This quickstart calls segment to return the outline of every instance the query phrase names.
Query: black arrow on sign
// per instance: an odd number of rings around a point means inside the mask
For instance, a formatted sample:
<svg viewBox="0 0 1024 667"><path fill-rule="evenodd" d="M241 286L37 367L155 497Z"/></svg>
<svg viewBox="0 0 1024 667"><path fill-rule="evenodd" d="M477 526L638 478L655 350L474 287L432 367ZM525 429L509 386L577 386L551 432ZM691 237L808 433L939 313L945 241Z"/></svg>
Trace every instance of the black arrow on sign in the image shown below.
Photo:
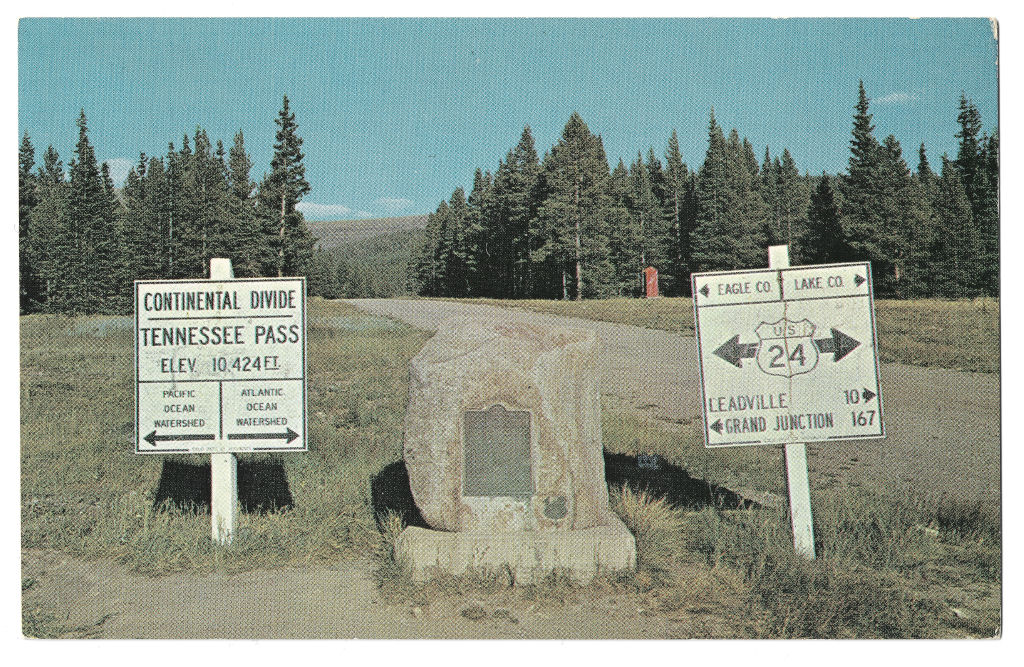
<svg viewBox="0 0 1024 667"><path fill-rule="evenodd" d="M864 283L865 281L866 283L866 278L863 277L858 274L855 274L855 285L858 287Z"/></svg>
<svg viewBox="0 0 1024 667"><path fill-rule="evenodd" d="M755 356L759 347L759 343L739 343L739 333L727 341L714 351L714 354L737 367L742 368L742 358L751 358Z"/></svg>
<svg viewBox="0 0 1024 667"><path fill-rule="evenodd" d="M715 431L719 434L721 434L723 427L721 419L716 420L716 422L712 423L709 428Z"/></svg>
<svg viewBox="0 0 1024 667"><path fill-rule="evenodd" d="M143 439L155 447L158 441L186 441L209 440L213 440L217 437L212 434L192 434L170 435L157 435L155 430L143 438Z"/></svg>
<svg viewBox="0 0 1024 667"><path fill-rule="evenodd" d="M288 444L300 435L289 428L284 433L254 433L228 434L227 438L230 440L255 440L284 439Z"/></svg>
<svg viewBox="0 0 1024 667"><path fill-rule="evenodd" d="M705 285L698 291L706 297L708 297L709 293L709 289L707 285Z"/></svg>
<svg viewBox="0 0 1024 667"><path fill-rule="evenodd" d="M874 398L877 394L866 388L864 388L861 394L865 402L868 402Z"/></svg>
<svg viewBox="0 0 1024 667"><path fill-rule="evenodd" d="M831 328L832 338L814 339L815 347L823 354L833 353L835 362L839 361L860 345L860 342L835 328Z"/></svg>

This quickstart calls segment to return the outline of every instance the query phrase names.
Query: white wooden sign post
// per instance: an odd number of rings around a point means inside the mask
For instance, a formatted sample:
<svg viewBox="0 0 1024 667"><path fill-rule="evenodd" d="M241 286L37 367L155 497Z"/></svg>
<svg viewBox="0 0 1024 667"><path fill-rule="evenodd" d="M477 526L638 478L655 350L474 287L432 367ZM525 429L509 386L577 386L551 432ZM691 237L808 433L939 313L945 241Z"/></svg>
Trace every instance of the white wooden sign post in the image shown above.
<svg viewBox="0 0 1024 667"><path fill-rule="evenodd" d="M790 510L795 552L807 559L813 560L816 556L813 533L813 520L811 507L805 443L788 443L784 446L786 463ZM790 267L788 245L769 246L769 268L782 269Z"/></svg>
<svg viewBox="0 0 1024 667"><path fill-rule="evenodd" d="M695 315L706 446L784 445L795 551L812 560L815 555L805 442L884 437L870 266L867 262L790 267L787 245L769 247L769 269L691 274Z"/></svg>
<svg viewBox="0 0 1024 667"><path fill-rule="evenodd" d="M136 454L198 453L211 455L211 538L219 544L230 544L237 531L238 500L236 452L277 451L306 451L306 376L305 278L234 279L230 259L216 258L210 260L210 280L135 281L136 353Z"/></svg>
<svg viewBox="0 0 1024 667"><path fill-rule="evenodd" d="M231 544L237 528L238 500L237 475L237 456L231 452L211 453L211 538L214 542L224 545ZM233 269L230 258L210 258L210 280L234 280Z"/></svg>

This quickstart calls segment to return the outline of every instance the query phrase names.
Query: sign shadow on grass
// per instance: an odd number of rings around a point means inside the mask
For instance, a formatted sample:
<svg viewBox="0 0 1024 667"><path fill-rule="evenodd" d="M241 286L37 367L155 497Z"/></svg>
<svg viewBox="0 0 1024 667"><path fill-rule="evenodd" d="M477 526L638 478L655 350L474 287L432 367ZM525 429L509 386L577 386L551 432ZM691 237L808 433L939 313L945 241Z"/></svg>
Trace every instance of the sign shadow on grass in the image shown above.
<svg viewBox="0 0 1024 667"><path fill-rule="evenodd" d="M670 504L678 507L697 510L708 506L726 509L745 509L758 506L755 502L745 498L730 490L690 476L687 471L656 456L638 462L638 457L622 454L614 454L604 451L606 481L611 489L627 485L638 491L645 490L654 497L665 497ZM379 526L389 512L401 515L405 525L429 528L416 505L411 493L408 474L403 459L385 466L371 481L371 503Z"/></svg>
<svg viewBox="0 0 1024 667"><path fill-rule="evenodd" d="M293 501L283 464L280 460L268 459L250 461L242 460L238 462L238 500L240 511L250 514L262 514L292 507ZM211 472L210 463L196 464L164 459L153 508L159 508L168 500L182 509L193 509L209 514L211 499Z"/></svg>

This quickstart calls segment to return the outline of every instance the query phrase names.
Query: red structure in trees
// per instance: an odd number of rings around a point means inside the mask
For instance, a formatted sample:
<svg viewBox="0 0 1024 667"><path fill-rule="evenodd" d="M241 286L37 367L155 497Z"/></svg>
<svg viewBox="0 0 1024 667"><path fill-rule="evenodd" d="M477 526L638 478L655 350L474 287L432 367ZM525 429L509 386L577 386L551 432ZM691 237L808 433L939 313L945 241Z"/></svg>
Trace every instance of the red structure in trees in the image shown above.
<svg viewBox="0 0 1024 667"><path fill-rule="evenodd" d="M650 266L643 270L645 291L644 294L646 298L657 298L659 295L658 280L658 270Z"/></svg>

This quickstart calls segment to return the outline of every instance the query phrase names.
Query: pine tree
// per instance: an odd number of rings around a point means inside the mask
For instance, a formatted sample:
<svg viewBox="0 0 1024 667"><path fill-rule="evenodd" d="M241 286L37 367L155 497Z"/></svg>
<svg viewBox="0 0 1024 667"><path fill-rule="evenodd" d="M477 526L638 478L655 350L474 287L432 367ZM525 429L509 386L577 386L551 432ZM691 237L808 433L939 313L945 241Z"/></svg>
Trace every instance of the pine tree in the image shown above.
<svg viewBox="0 0 1024 667"><path fill-rule="evenodd" d="M23 137L19 150L19 290L20 312L23 314L30 311L39 298L39 289L37 273L33 266L30 246L29 229L32 210L38 203L37 183L33 170L35 163L35 150L26 131Z"/></svg>
<svg viewBox="0 0 1024 667"><path fill-rule="evenodd" d="M177 278L183 276L178 271L176 259L179 243L178 239L179 229L182 225L180 210L183 190L182 182L185 163L190 152L182 154L176 151L172 141L168 146L167 160L164 183L161 194L163 195L160 202L161 216L165 222L163 229L163 253L165 265L162 272L166 278Z"/></svg>
<svg viewBox="0 0 1024 667"><path fill-rule="evenodd" d="M540 167L530 127L526 125L518 143L498 165L484 215L485 225L488 230L492 277L491 283L493 296L520 298L525 297L531 291L533 279L531 271L530 253L536 243L535 223L537 204L537 191Z"/></svg>
<svg viewBox="0 0 1024 667"><path fill-rule="evenodd" d="M807 215L807 223L799 239L797 256L799 264L825 264L843 261L849 254L849 250L845 245L843 230L840 224L840 213L835 190L828 174L823 173L816 188L810 197Z"/></svg>
<svg viewBox="0 0 1024 667"><path fill-rule="evenodd" d="M666 293L674 295L686 294L688 290L689 264L689 242L692 226L685 213L687 192L691 178L687 165L683 162L676 131L674 128L666 150L666 167L665 171L666 191L666 207L669 223L669 257L668 261L673 279L667 286Z"/></svg>
<svg viewBox="0 0 1024 667"><path fill-rule="evenodd" d="M240 253L238 221L234 217L233 201L230 189L229 172L227 162L227 153L222 140L218 139L212 160L208 165L212 191L211 197L217 212L217 217L214 221L214 234L211 246L211 256L232 257L233 264L240 263L239 257Z"/></svg>
<svg viewBox="0 0 1024 667"><path fill-rule="evenodd" d="M684 276L683 285L684 294L690 296L692 284L689 279L690 273L695 270L696 263L693 256L693 244L694 234L698 224L699 200L697 190L698 172L690 170L686 184L681 212L682 241L685 245L685 252L683 256L686 269Z"/></svg>
<svg viewBox="0 0 1024 667"><path fill-rule="evenodd" d="M735 198L729 187L729 178L725 138L712 109L709 122L708 148L697 178L697 224L692 235L693 271L717 270L731 263L734 243L739 242L742 230L733 226L726 227L732 220L726 215L734 203Z"/></svg>
<svg viewBox="0 0 1024 667"><path fill-rule="evenodd" d="M447 207L440 216L439 242L436 257L439 267L439 290L442 295L452 297L463 297L468 295L469 286L467 265L466 228L468 221L468 206L463 188L459 186L453 193Z"/></svg>
<svg viewBox="0 0 1024 667"><path fill-rule="evenodd" d="M493 298L508 298L511 294L511 277L514 264L512 234L508 220L505 189L509 180L506 159L502 158L498 162L494 175L487 181L487 197L482 200L481 221L481 235L485 245L486 263L480 278L486 286L484 290L487 295Z"/></svg>
<svg viewBox="0 0 1024 667"><path fill-rule="evenodd" d="M559 141L545 158L543 165L543 198L538 215L541 240L532 258L544 265L547 284L538 291L547 295L579 299L607 294L613 287L614 279L608 244L608 212L611 202L608 184L610 173L601 137L593 135L580 115L573 112Z"/></svg>
<svg viewBox="0 0 1024 667"><path fill-rule="evenodd" d="M709 146L697 179L697 223L692 235L692 252L694 269L699 271L745 268L764 264L766 209L760 193L754 186L759 170L749 142L741 143L736 130L732 131L727 142L712 110L709 125Z"/></svg>
<svg viewBox="0 0 1024 667"><path fill-rule="evenodd" d="M233 220L230 215L226 169L223 159L223 145L216 154L206 131L197 126L190 149L186 138L180 157L181 176L179 196L176 261L179 274L185 277L207 277L210 257L225 256L234 260L236 245L233 241Z"/></svg>
<svg viewBox="0 0 1024 667"><path fill-rule="evenodd" d="M765 232L769 245L774 245L785 242L784 224L782 220L781 202L778 190L779 182L779 171L781 171L781 164L777 158L773 165L770 147L766 147L764 158L760 173L760 191L766 207L766 219Z"/></svg>
<svg viewBox="0 0 1024 667"><path fill-rule="evenodd" d="M492 262L490 242L491 237L486 226L485 212L491 208L490 201L492 185L490 173L484 174L478 167L475 171L473 186L467 201L466 243L467 247L467 278L469 285L468 291L470 296L482 296L492 294Z"/></svg>
<svg viewBox="0 0 1024 667"><path fill-rule="evenodd" d="M152 180L147 177L149 162L145 153L141 153L138 163L128 171L122 190L124 204L121 208L121 225L123 232L125 247L125 268L128 281L159 278L162 260L160 253L160 235L159 220L155 207L150 208L151 198L146 195Z"/></svg>
<svg viewBox="0 0 1024 667"><path fill-rule="evenodd" d="M301 151L303 140L297 135L298 128L294 113L290 111L288 98L284 95L282 108L275 122L278 126L271 165L271 172L259 187L259 212L265 223L265 233L271 237L267 240L275 252L274 266L266 269L268 274L280 276L300 274L306 261L311 254L314 242L301 213L295 207L310 190L310 186L305 177L304 155Z"/></svg>
<svg viewBox="0 0 1024 667"><path fill-rule="evenodd" d="M659 207L652 188L652 180L642 155L638 153L636 161L630 166L630 195L627 201L630 214L635 220L637 236L636 262L632 268L634 275L639 275L646 267L654 262L653 252L656 241L655 221L660 217Z"/></svg>
<svg viewBox="0 0 1024 667"><path fill-rule="evenodd" d="M927 155L924 143L921 143L919 150L919 158L917 172L917 177L923 189L930 192L936 185L936 176L930 165Z"/></svg>
<svg viewBox="0 0 1024 667"><path fill-rule="evenodd" d="M992 135L984 142L976 182L977 205L971 208L976 210L975 216L979 235L979 256L977 262L979 291L989 296L998 296L1000 292L999 276L1000 244L999 177L999 146L998 131L994 131Z"/></svg>
<svg viewBox="0 0 1024 667"><path fill-rule="evenodd" d="M902 156L900 144L893 135L889 135L881 146L881 176L883 185L880 189L881 212L884 223L879 233L886 245L888 258L892 261L894 281L892 295L905 298L921 295L926 288L928 255L926 241L922 243L928 236L930 229L923 193L918 189Z"/></svg>
<svg viewBox="0 0 1024 667"><path fill-rule="evenodd" d="M612 204L610 216L608 220L608 236L610 260L614 268L615 294L620 295L636 296L638 292L638 278L641 267L641 255L642 239L640 229L640 218L632 212L635 185L633 177L621 157L609 180L609 192Z"/></svg>
<svg viewBox="0 0 1024 667"><path fill-rule="evenodd" d="M958 120L960 129L955 136L959 140L958 153L955 163L971 208L973 223L977 229L978 237L974 282L980 293L995 295L999 294L999 240L998 177L998 140L995 133L993 137L979 136L982 130L982 119L977 107L962 92Z"/></svg>
<svg viewBox="0 0 1024 667"><path fill-rule="evenodd" d="M793 159L787 147L783 152L781 160L773 170L778 207L778 213L779 231L782 235L781 242L791 246L791 251L802 234L803 229L807 223L807 214L809 203L809 191L804 181L801 177ZM795 254L799 255L799 250L795 250Z"/></svg>
<svg viewBox="0 0 1024 667"><path fill-rule="evenodd" d="M939 179L931 167L924 143L919 146L917 170L911 177L912 186L916 192L921 215L919 228L913 230L909 248L913 278L910 293L916 297L929 297L935 295L935 285L932 267L936 259L932 255L936 246L936 236L941 233L937 208L939 204Z"/></svg>
<svg viewBox="0 0 1024 667"><path fill-rule="evenodd" d="M978 140L982 127L981 115L973 103L961 92L960 105L960 112L957 119L961 129L955 135L959 142L959 146L956 165L972 208L972 212L976 215L979 202L978 189L978 178L981 171L982 153L982 147Z"/></svg>
<svg viewBox="0 0 1024 667"><path fill-rule="evenodd" d="M163 158L151 157L149 161L142 179L143 215L143 224L147 251L144 278L169 278L170 250L169 241L170 223L170 200L168 175Z"/></svg>
<svg viewBox="0 0 1024 667"><path fill-rule="evenodd" d="M839 182L843 201L843 216L841 222L851 254L849 260L871 261L876 293L886 296L897 296L899 277L899 257L903 248L898 233L904 221L895 218L899 214L895 193L900 187L897 157L893 155L892 147L886 152L874 136L868 98L862 81L859 86L859 98L855 108L854 124L848 172Z"/></svg>
<svg viewBox="0 0 1024 667"><path fill-rule="evenodd" d="M428 216L423 243L416 259L416 271L417 293L426 296L438 296L443 295L443 287L445 283L444 265L442 261L445 251L442 240L447 234L449 211L447 202L442 201L436 210Z"/></svg>
<svg viewBox="0 0 1024 667"><path fill-rule="evenodd" d="M129 255L130 249L124 208L116 192L107 161L100 164L100 178L102 186L101 207L104 233L99 235L97 246L98 273L103 279L103 291L100 296L102 310L109 312L128 312L132 306L133 268Z"/></svg>
<svg viewBox="0 0 1024 667"><path fill-rule="evenodd" d="M514 260L512 280L514 298L524 298L529 295L533 288L532 264L530 254L536 244L536 219L538 203L538 185L541 168L530 126L526 125L519 141L506 162L511 168L509 174L511 179L506 190L506 200L508 207L508 218L512 232L512 243Z"/></svg>
<svg viewBox="0 0 1024 667"><path fill-rule="evenodd" d="M649 148L644 169L651 193L651 202L649 206L645 203L641 206L647 213L644 226L644 252L645 266L655 266L659 272L659 281L671 283L674 278L674 271L669 260L671 250L670 243L670 230L668 186L666 176L660 160L656 157L653 148ZM646 193L640 199L646 198Z"/></svg>
<svg viewBox="0 0 1024 667"><path fill-rule="evenodd" d="M979 251L979 240L968 197L960 175L960 169L943 155L942 170L938 185L939 194L936 209L941 232L935 236L931 278L935 293L946 298L969 298L977 295L979 291L974 279L974 267Z"/></svg>
<svg viewBox="0 0 1024 667"><path fill-rule="evenodd" d="M83 109L78 120L79 138L75 150L76 157L70 165L68 212L71 225L71 238L76 250L66 258L66 275L60 288L63 311L74 314L101 312L105 306L105 300L115 290L111 282L114 278L109 271L110 259L106 256L112 249L112 211L92 145L89 141L87 122Z"/></svg>
<svg viewBox="0 0 1024 667"><path fill-rule="evenodd" d="M228 186L227 209L232 223L235 248L233 253L235 274L240 277L260 277L262 267L270 265L271 261L257 217L253 193L255 186L250 177L252 162L246 150L244 136L241 128L236 134L228 156L227 173Z"/></svg>
<svg viewBox="0 0 1024 667"><path fill-rule="evenodd" d="M64 310L67 295L65 270L77 249L77 243L73 237L68 212L68 188L63 167L58 153L51 144L43 155L43 165L36 175L38 202L31 212L28 233L30 258L39 276L40 286L39 300L41 309L50 312L60 312Z"/></svg>

